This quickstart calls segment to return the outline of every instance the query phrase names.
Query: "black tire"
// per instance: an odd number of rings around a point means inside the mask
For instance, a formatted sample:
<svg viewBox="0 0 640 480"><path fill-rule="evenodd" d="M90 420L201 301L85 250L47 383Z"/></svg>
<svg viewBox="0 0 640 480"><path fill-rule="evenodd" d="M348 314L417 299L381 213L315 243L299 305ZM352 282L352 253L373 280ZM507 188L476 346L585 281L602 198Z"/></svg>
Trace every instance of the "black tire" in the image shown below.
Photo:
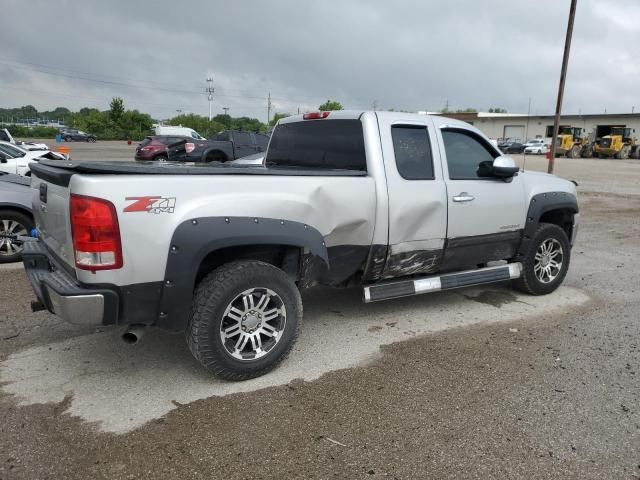
<svg viewBox="0 0 640 480"><path fill-rule="evenodd" d="M33 221L28 215L19 211L6 209L0 209L0 235L3 235L4 231L4 221L8 221L10 225L15 222L16 222L21 226L28 236L35 225ZM6 237L2 236L0 239L0 263L8 263L20 261L22 257L21 245L13 237L9 237L10 242L6 242ZM11 253L11 250L17 247L18 251Z"/></svg>
<svg viewBox="0 0 640 480"><path fill-rule="evenodd" d="M567 151L566 156L569 158L579 158L580 148L578 145L574 145L572 148Z"/></svg>
<svg viewBox="0 0 640 480"><path fill-rule="evenodd" d="M636 159L640 159L640 145L636 146L634 151L632 154L632 158Z"/></svg>
<svg viewBox="0 0 640 480"><path fill-rule="evenodd" d="M297 287L288 275L275 266L259 261L251 261L247 260L228 263L211 272L199 283L194 295L190 321L185 334L189 348L195 358L216 376L228 380L239 381L258 377L270 371L286 358L297 338L302 317L302 301ZM245 293L254 289L270 290L281 304L279 310L280 331L278 337L265 337L263 346L272 341L276 342L260 358L251 359L252 346L246 341L246 346L250 351L246 359L237 359L228 349L237 339L223 341L221 331L230 319L225 313ZM242 320L237 322L238 328L243 325L246 312ZM237 331L239 339L248 334ZM282 321L282 306L286 312Z"/></svg>
<svg viewBox="0 0 640 480"><path fill-rule="evenodd" d="M89 142L94 143L96 142L96 138L92 137L90 137L89 140Z"/></svg>
<svg viewBox="0 0 640 480"><path fill-rule="evenodd" d="M591 145L587 145L585 146L584 146L581 153L581 157L584 158L592 158L593 156L593 148Z"/></svg>
<svg viewBox="0 0 640 480"><path fill-rule="evenodd" d="M206 162L208 163L213 162L226 162L227 158L225 154L221 152L217 151L213 152L211 152L207 154L206 158Z"/></svg>
<svg viewBox="0 0 640 480"><path fill-rule="evenodd" d="M541 223L531 239L529 250L520 260L522 264L523 269L521 277L513 281L514 287L521 291L534 295L544 295L552 292L558 288L565 278L569 266L571 249L567 235L563 229L555 224ZM557 242L561 248L561 265L553 279L548 282L542 282L536 274L536 256L543 243L548 241Z"/></svg>
<svg viewBox="0 0 640 480"><path fill-rule="evenodd" d="M154 158L155 161L163 162L167 162L168 160L168 156L166 155L159 155L155 157Z"/></svg>
<svg viewBox="0 0 640 480"><path fill-rule="evenodd" d="M629 158L629 147L628 145L624 145L620 150L619 152L615 154L615 157L619 160L625 160Z"/></svg>
<svg viewBox="0 0 640 480"><path fill-rule="evenodd" d="M69 137L65 137L62 139L66 142L70 142L71 140L71 138Z"/></svg>

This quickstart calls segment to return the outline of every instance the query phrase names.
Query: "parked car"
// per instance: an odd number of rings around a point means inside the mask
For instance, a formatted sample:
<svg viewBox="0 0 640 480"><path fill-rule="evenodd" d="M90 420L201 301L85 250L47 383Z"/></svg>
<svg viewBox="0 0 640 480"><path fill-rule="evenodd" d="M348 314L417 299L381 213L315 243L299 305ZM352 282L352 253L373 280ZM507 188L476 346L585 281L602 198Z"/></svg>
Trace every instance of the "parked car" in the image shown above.
<svg viewBox="0 0 640 480"><path fill-rule="evenodd" d="M524 144L514 141L507 141L500 144L499 149L504 153L523 153L525 148Z"/></svg>
<svg viewBox="0 0 640 480"><path fill-rule="evenodd" d="M30 176L30 165L42 158L46 158L54 160L63 160L66 158L58 153L47 151L27 151L20 147L7 142L0 141L0 171L25 176Z"/></svg>
<svg viewBox="0 0 640 480"><path fill-rule="evenodd" d="M0 141L7 142L19 146L24 149L32 151L43 150L49 150L48 145L41 143L29 142L19 141L14 139L8 129L4 128L5 129L0 129Z"/></svg>
<svg viewBox="0 0 640 480"><path fill-rule="evenodd" d="M187 162L225 162L244 157L248 155L265 151L269 141L269 136L253 132L235 131L225 131L206 139L199 140L191 137L176 135L170 135L163 141L160 136L150 137L152 144L155 140L155 146L146 152L136 151L135 160L150 160L149 156L157 155L161 161L166 157L159 153L161 144L168 145L175 141L184 140L184 145L178 145L168 153L170 161ZM185 127L171 127L176 129ZM157 149L156 154L152 149Z"/></svg>
<svg viewBox="0 0 640 480"><path fill-rule="evenodd" d="M136 147L134 160L141 161L168 161L170 153L168 149L168 146L182 141L182 145L186 144L187 140L185 137L179 136L166 136L162 135L158 136L148 136Z"/></svg>
<svg viewBox="0 0 640 480"><path fill-rule="evenodd" d="M23 241L21 237L28 236L34 227L34 221L31 206L31 198L30 179L21 176L10 174L0 171L0 263L5 263L17 261L21 259L23 247Z"/></svg>
<svg viewBox="0 0 640 480"><path fill-rule="evenodd" d="M534 139L530 140L524 144L524 154L546 154L548 148L545 140L540 138L538 139Z"/></svg>
<svg viewBox="0 0 640 480"><path fill-rule="evenodd" d="M63 140L67 142L75 141L92 142L96 142L97 139L95 135L78 130L74 129L66 128L61 128L59 132Z"/></svg>
<svg viewBox="0 0 640 480"><path fill-rule="evenodd" d="M42 161L33 167L34 211L41 236L25 244L24 265L39 302L33 308L46 308L71 322L92 325L116 324L125 327L124 339L134 342L146 325L185 333L192 355L215 374L230 380L243 380L265 374L288 355L297 336L302 315L300 290L320 284L338 287L361 286L365 303L473 285L512 280L517 288L534 295L548 294L560 286L567 272L580 218L574 183L551 175L519 170L512 158L502 155L479 130L466 123L445 117L394 112L335 111L310 113L281 119L273 132L263 168L231 165L148 164Z"/></svg>

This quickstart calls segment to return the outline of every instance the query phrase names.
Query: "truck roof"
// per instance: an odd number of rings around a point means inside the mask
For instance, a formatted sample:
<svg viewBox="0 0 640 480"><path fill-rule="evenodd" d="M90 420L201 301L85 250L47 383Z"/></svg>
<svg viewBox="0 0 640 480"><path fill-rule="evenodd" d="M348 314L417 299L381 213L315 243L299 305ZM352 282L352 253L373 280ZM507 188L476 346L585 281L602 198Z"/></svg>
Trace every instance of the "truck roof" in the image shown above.
<svg viewBox="0 0 640 480"><path fill-rule="evenodd" d="M396 112L364 110L339 110L335 111L328 111L328 119L359 119L364 113L372 113L378 115L384 115L391 114L398 118L409 121L414 120L421 120L426 117L437 118L440 124L444 119L448 125L454 125L469 126L469 123L459 120L440 115L435 115L419 113ZM278 122L281 124L303 121L306 114L297 114L282 119Z"/></svg>

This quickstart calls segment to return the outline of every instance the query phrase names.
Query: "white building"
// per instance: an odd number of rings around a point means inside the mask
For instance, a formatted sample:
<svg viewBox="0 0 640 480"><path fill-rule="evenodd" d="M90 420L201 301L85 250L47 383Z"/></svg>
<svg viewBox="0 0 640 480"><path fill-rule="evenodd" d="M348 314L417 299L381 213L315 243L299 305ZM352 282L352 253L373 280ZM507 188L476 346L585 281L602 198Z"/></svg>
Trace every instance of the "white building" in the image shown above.
<svg viewBox="0 0 640 480"><path fill-rule="evenodd" d="M554 115L536 115L528 116L524 114L496 113L478 112L476 113L443 113L442 115L468 122L485 133L490 138L499 139L510 138L517 141L535 138L544 138L550 140L552 133ZM560 122L561 126L581 127L586 134L594 134L598 137L608 134L613 126L622 126L629 127L635 130L636 134L640 133L640 113L630 113L628 114L596 114L574 115L562 115Z"/></svg>

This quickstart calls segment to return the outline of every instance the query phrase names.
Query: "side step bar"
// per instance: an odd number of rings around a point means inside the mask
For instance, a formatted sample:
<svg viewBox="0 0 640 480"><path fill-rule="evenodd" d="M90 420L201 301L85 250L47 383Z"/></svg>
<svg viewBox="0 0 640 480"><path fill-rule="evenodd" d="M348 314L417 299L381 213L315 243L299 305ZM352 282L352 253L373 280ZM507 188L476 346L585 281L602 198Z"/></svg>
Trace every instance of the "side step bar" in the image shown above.
<svg viewBox="0 0 640 480"><path fill-rule="evenodd" d="M522 270L522 264L517 262L504 265L496 266L452 273L436 276L399 281L394 281L372 285L364 288L364 302L368 303L390 299L398 298L437 291L490 283L520 278Z"/></svg>

